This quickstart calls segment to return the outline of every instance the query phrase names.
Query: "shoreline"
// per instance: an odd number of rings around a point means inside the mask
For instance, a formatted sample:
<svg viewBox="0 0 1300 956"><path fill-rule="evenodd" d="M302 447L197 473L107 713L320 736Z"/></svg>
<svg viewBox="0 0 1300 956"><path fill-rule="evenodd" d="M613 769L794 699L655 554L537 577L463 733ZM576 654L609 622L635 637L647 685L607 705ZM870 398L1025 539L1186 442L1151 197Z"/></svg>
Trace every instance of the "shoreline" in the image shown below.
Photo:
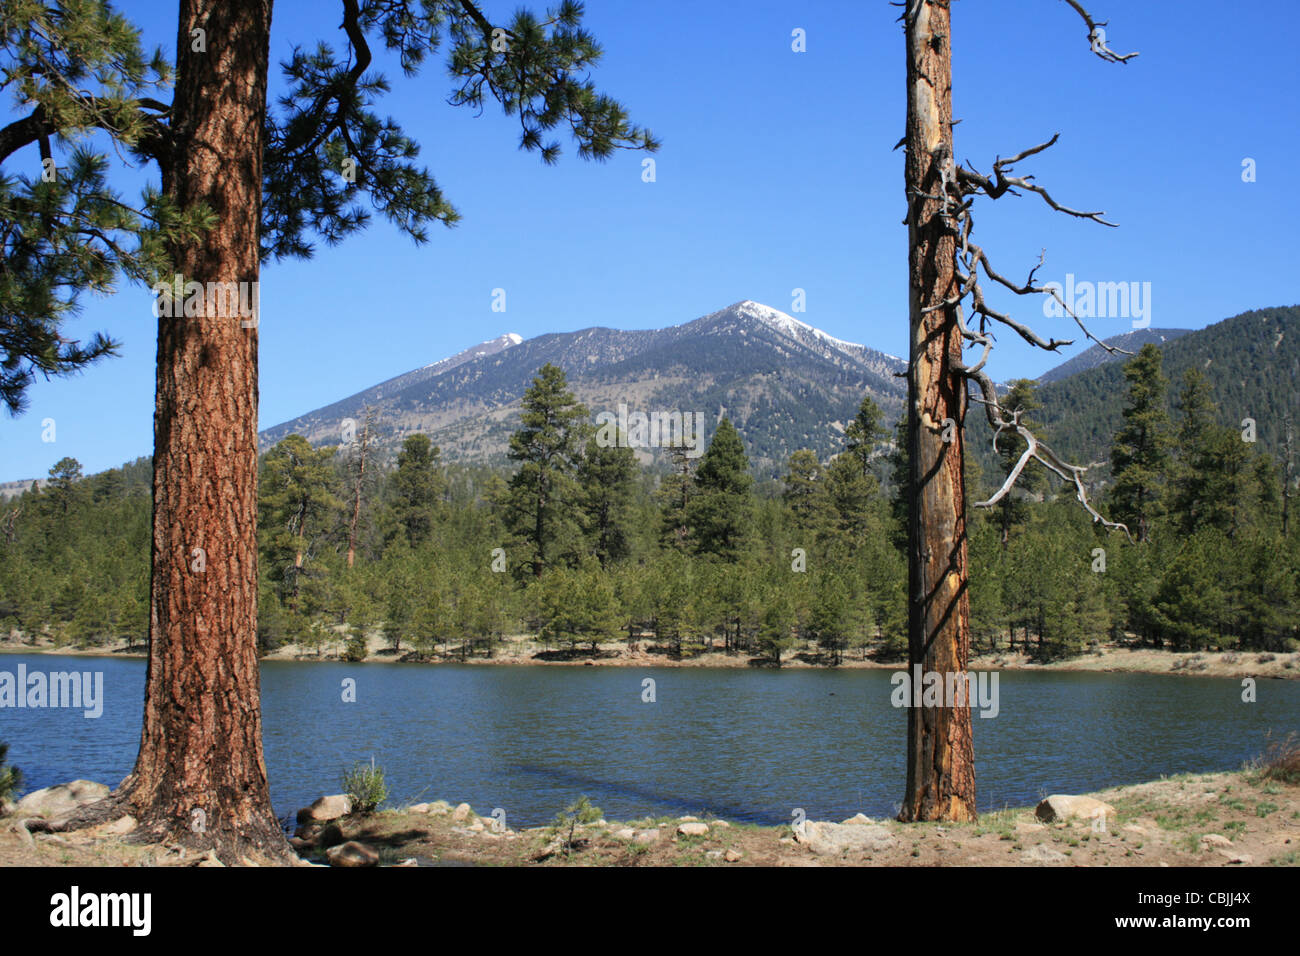
<svg viewBox="0 0 1300 956"><path fill-rule="evenodd" d="M1177 775L1075 795L1055 794L1036 805L989 810L968 823L906 823L858 814L841 822L821 821L770 826L730 821L707 814L647 817L619 822L605 819L597 806L572 828L533 826L510 829L501 810L490 816L449 800L399 805L368 814L350 814L347 807L302 811L292 844L300 865L361 867L420 866L763 866L920 866L927 867L1050 866L1220 867L1300 864L1300 789L1257 768L1238 771ZM29 832L18 817L0 818L0 866L223 866L211 853L188 852L180 846L130 842L134 819L66 833ZM335 796L316 801L315 806L347 799Z"/></svg>
<svg viewBox="0 0 1300 956"><path fill-rule="evenodd" d="M652 667L753 668L768 670L906 670L906 660L887 661L846 657L837 665L815 659L808 652L783 661L778 669L771 661L756 656L712 651L681 658L643 651L630 651L626 645L602 646L599 653L549 651L523 636L507 638L495 647L493 657L471 657L461 660L454 652L423 660L410 651L394 652L373 638L364 660L349 662L426 665ZM1071 658L1038 663L1019 651L972 655L968 671L1133 673L1203 677L1300 680L1300 652L1217 651L1185 652L1121 645L1110 645ZM12 640L0 642L0 655L16 654L145 659L145 648L127 650L125 644L80 648L41 643L34 646ZM259 661L283 661L295 663L342 663L338 652L316 654L291 644L259 657Z"/></svg>

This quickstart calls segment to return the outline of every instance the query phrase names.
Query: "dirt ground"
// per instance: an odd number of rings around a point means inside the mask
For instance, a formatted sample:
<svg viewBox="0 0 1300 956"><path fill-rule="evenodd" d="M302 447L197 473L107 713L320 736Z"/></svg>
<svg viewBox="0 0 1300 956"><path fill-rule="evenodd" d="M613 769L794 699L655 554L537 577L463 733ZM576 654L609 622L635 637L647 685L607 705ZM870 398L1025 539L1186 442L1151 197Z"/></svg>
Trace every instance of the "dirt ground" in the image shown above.
<svg viewBox="0 0 1300 956"><path fill-rule="evenodd" d="M600 821L568 831L543 828L495 832L495 821L443 803L424 813L405 808L337 820L344 838L366 844L378 853L381 865L508 866L1164 866L1176 867L1300 865L1300 786L1276 782L1251 769L1242 772L1179 776L1090 794L1115 808L1102 827L1090 819L1044 824L1030 807L985 814L971 824L903 824L890 820L870 820L871 846L842 849L797 840L790 826L764 827L704 818L698 821L669 817L622 822ZM0 819L0 866L193 866L201 860L176 848L130 845L119 836L94 831L29 835ZM678 828L691 823L708 831L698 835L684 835ZM830 829L842 833L859 828L851 825ZM324 862L323 854L309 853L309 860Z"/></svg>

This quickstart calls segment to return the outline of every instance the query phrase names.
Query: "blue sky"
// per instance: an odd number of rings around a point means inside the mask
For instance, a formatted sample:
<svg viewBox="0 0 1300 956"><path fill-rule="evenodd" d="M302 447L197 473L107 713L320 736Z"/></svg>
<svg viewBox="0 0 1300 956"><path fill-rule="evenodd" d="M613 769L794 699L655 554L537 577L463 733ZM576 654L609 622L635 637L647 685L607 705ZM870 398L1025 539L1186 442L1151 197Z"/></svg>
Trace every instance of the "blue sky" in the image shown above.
<svg viewBox="0 0 1300 956"><path fill-rule="evenodd" d="M271 263L262 271L261 428L269 426L507 331L527 336L589 327L650 328L685 322L744 298L790 312L793 288L806 290L805 321L841 338L906 355L906 239L900 150L905 104L901 26L887 0L792 2L719 0L589 0L585 22L606 49L593 78L663 140L653 184L642 181L641 153L621 152L605 164L583 162L569 142L556 168L516 148L518 123L490 105L481 116L445 103L451 87L439 58L410 80L388 65L393 90L382 105L422 146L421 159L465 218L455 229L431 226L431 242L418 247L377 217L367 232L308 260ZM954 3L954 90L957 155L987 173L992 161L1060 133L1058 146L1020 165L1065 205L1106 211L1120 229L1066 219L1030 195L976 205L976 235L1004 274L1021 279L1045 248L1041 280L1151 282L1151 325L1198 328L1248 309L1300 302L1293 259L1294 192L1285 179L1300 149L1299 60L1264 42L1257 23L1226 2L1089 2L1115 49L1142 53L1126 66L1103 63L1088 52L1083 24L1066 4L1049 0ZM114 297L91 298L66 330L72 336L103 329L123 341L123 353L74 378L37 382L23 417L0 416L0 480L40 477L65 454L93 473L151 450L156 322L147 289L123 284ZM274 18L272 93L292 44L343 43L335 2L282 3ZM1004 334L989 369L998 380L1036 375L1084 347L1043 354ZM175 48L175 3L136 0L119 4L154 44ZM996 300L1049 336L1073 337L1070 319L1046 319L1038 300ZM1270 11L1268 37L1292 38L1300 27L1300 5L1287 2ZM1112 317L1091 323L1101 337L1129 330L1130 320ZM134 197L142 173L123 171L117 183ZM488 1L485 8L501 21L519 4ZM806 30L806 53L791 51L793 29ZM506 289L506 313L490 310L495 288ZM1257 181L1242 182L1242 161L1256 160ZM33 151L11 157L4 171L11 176ZM46 418L56 422L56 442L41 441Z"/></svg>

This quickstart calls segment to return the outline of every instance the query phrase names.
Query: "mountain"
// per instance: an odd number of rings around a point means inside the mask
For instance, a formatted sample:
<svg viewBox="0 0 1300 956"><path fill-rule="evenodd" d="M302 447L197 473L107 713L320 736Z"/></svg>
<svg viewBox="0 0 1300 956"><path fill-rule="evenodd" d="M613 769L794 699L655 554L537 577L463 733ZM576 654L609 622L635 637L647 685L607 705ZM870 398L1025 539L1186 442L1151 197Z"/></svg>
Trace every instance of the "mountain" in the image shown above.
<svg viewBox="0 0 1300 956"><path fill-rule="evenodd" d="M1239 428L1244 417L1256 420L1258 443L1276 458L1280 458L1287 414L1300 427L1300 306L1251 310L1196 331L1186 332L1161 345L1164 375L1169 379L1169 405L1172 417L1185 372L1194 366L1202 369L1210 380L1221 424ZM1129 356L1118 357L1124 361L1111 361L1046 384L1037 392L1044 408L1034 414L1046 427L1052 446L1072 461L1085 463L1107 460L1111 441L1120 424L1128 390L1122 367Z"/></svg>
<svg viewBox="0 0 1300 956"><path fill-rule="evenodd" d="M759 473L778 474L790 452L806 446L826 457L842 448L842 432L866 392L872 395L891 423L901 412L907 386L894 374L905 370L903 359L833 337L778 310L747 300L686 323L655 330L621 330L599 327L522 339L510 334L395 378L261 432L263 450L295 431L316 444L337 443L343 419L363 420L367 404L374 409L381 444L390 450L406 436L419 430L428 434L450 460L486 462L503 461L510 433L517 427L519 401L538 369L549 361L565 370L574 393L595 414L625 405L631 410L697 412L706 420L706 442L719 416L728 414L744 434L750 459Z"/></svg>
<svg viewBox="0 0 1300 956"><path fill-rule="evenodd" d="M1098 345L1094 345L1082 353L1040 375L1036 380L1039 386L1047 385L1110 362L1129 358L1123 355L1117 355ZM1150 328L1132 331L1103 340L1106 345L1135 354L1144 344L1151 343L1161 346L1192 331L1185 329L1161 329Z"/></svg>

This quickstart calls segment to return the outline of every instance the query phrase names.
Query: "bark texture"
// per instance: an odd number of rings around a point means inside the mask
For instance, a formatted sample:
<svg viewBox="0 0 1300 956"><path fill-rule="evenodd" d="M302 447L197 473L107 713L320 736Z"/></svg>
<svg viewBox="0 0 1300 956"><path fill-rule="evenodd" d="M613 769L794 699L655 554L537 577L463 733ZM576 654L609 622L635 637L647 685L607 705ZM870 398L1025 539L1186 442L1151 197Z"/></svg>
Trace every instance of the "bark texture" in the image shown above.
<svg viewBox="0 0 1300 956"><path fill-rule="evenodd" d="M970 647L962 425L966 409L965 379L959 370L963 344L954 307L941 305L959 290L955 274L955 229L945 211L945 179L951 178L952 134L950 17L947 0L909 0L904 18L907 53L907 106L905 178L908 202L910 358L909 385L909 454L912 501L909 510L909 673L918 665L927 673L965 675ZM967 701L956 707L909 707L907 787L900 820L974 820L976 813L971 714Z"/></svg>
<svg viewBox="0 0 1300 956"><path fill-rule="evenodd" d="M257 638L257 481L258 331L209 291L202 316L159 317L154 451L151 610L144 720L138 761L116 795L140 819L142 836L213 850L227 863L248 855L289 859L291 853L272 810L263 755ZM218 222L204 238L172 247L172 263L184 279L207 283L256 283L259 273L258 249L271 0L180 0L173 148L163 161L163 190L185 208L203 202L215 213ZM196 51L194 30L203 30L204 51Z"/></svg>

